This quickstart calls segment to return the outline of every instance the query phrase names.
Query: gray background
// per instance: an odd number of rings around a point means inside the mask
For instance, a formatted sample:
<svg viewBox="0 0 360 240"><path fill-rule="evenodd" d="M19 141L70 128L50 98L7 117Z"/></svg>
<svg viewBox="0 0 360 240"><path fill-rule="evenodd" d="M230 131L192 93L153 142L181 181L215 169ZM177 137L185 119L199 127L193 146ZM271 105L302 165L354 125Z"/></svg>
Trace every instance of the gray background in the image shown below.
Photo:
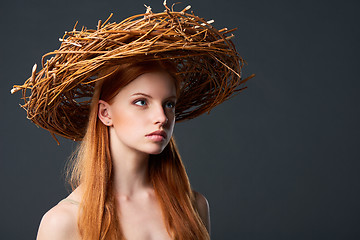
<svg viewBox="0 0 360 240"><path fill-rule="evenodd" d="M359 1L296 1L292 0L212 1L193 1L183 0L178 10L189 4L198 16L215 20L214 27L238 27L234 41L240 53L249 63L244 71L246 77L255 72L256 78L247 82L248 89L215 109L209 114L176 126L175 135L193 187L205 195L210 202L213 239L360 239L359 142L359 56ZM1 205L0 239L34 239L42 215L50 208L67 195L62 172L65 162L76 146L73 142L62 139L59 147L45 130L39 129L25 117L25 111L19 108L20 92L13 96L9 93L12 85L22 83L30 75L33 64L39 62L42 55L59 47L58 39L79 20L79 26L95 27L99 18L104 20L113 12L113 21L118 21L131 15L144 12L143 2L152 7L154 12L163 11L162 1L137 0L133 1L67 1L25 1L13 0L1 4L0 17L0 91L1 116L0 133L0 169Z"/></svg>

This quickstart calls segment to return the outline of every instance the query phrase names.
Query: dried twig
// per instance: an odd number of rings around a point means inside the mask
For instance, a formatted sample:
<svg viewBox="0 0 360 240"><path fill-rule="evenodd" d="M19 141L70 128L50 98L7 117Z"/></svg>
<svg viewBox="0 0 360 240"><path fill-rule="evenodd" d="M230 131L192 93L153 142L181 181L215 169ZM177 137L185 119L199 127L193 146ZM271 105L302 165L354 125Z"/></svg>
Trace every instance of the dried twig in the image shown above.
<svg viewBox="0 0 360 240"><path fill-rule="evenodd" d="M166 12L152 13L150 7L146 6L146 13L133 16L126 19L119 23L109 22L111 16L104 22L99 21L96 30L83 28L76 31L76 23L72 31L68 32L60 39L62 43L59 49L44 55L42 59L43 67L37 74L35 65L31 77L22 85L15 85L10 93L22 90L24 102L22 106L27 112L27 117L39 126L45 128L53 134L76 140L81 140L84 134L89 112L89 100L92 96L97 72L106 67L119 64L130 59L144 59L153 58L173 61L177 66L178 73L183 81L180 98L176 107L176 120L180 121L194 118L210 110L244 88L239 86L245 82L241 77L241 69L246 62L238 54L230 38L234 35L227 35L235 30L225 28L218 30L212 26L213 20L207 21L195 15L186 12L190 6L179 12L174 11L166 6L166 1L164 1ZM53 57L45 62L45 58L51 55ZM27 90L31 91L30 97L27 97Z"/></svg>

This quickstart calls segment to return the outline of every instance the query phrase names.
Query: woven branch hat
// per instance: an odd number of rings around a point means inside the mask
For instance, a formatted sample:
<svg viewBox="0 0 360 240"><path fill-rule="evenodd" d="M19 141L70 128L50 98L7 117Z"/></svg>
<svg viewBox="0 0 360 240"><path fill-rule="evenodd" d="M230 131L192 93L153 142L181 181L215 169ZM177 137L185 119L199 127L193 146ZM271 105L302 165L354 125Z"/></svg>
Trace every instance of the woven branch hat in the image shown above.
<svg viewBox="0 0 360 240"><path fill-rule="evenodd" d="M132 16L118 23L109 21L112 15L104 22L99 21L96 29L88 29L84 27L80 30L76 30L76 23L73 30L68 32L59 40L62 42L60 48L46 54L42 57L42 68L38 73L36 63L30 76L23 85L14 85L11 93L21 90L24 104L20 106L27 111L27 118L31 120L37 125L49 131L56 140L54 134L77 141L84 137L89 114L91 98L93 94L98 73L107 67L117 65L135 58L139 60L148 58L170 61L176 66L176 73L182 81L180 85L180 95L177 102L175 116L176 122L194 118L212 109L246 87L242 86L245 82L254 76L254 74L245 79L241 77L241 69L246 63L239 55L231 39L235 29L217 29L210 24L214 21L207 21L191 13L187 13L189 6L179 12L169 8L164 1L165 12L153 13L150 7L146 6L146 13ZM29 96L27 89L31 92Z"/></svg>

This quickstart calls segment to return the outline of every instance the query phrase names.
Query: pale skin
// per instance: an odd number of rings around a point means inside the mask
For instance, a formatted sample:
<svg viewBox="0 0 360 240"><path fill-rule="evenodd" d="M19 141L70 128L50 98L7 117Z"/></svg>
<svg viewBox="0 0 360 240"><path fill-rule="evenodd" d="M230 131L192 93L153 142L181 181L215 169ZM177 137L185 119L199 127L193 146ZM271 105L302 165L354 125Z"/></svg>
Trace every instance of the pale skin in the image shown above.
<svg viewBox="0 0 360 240"><path fill-rule="evenodd" d="M171 238L166 230L162 217L161 210L152 187L146 173L147 171L149 154L160 154L168 143L173 132L175 121L176 90L172 79L167 73L159 72L143 74L122 89L115 97L111 104L102 100L98 104L99 112L98 117L105 125L109 126L110 142L110 147L114 170L114 176L115 184L114 189L121 213L119 217L125 237L129 240L170 240ZM37 237L38 240L62 240L81 239L77 226L78 204L81 200L82 191L81 185L66 198L72 201L62 201L47 212L43 217L40 224ZM195 192L197 209L210 234L210 218L208 201L202 194ZM146 135L158 130L166 131L167 137L162 140L154 140Z"/></svg>

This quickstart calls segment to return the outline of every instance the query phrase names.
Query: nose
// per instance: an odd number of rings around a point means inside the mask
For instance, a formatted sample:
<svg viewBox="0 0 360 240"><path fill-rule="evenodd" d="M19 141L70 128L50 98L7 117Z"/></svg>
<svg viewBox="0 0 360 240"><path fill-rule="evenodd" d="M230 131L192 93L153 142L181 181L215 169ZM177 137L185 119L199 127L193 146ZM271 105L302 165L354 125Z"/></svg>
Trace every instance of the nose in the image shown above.
<svg viewBox="0 0 360 240"><path fill-rule="evenodd" d="M164 109L163 106L158 106L154 111L154 123L156 124L160 124L162 126L167 124L168 120L168 118Z"/></svg>

